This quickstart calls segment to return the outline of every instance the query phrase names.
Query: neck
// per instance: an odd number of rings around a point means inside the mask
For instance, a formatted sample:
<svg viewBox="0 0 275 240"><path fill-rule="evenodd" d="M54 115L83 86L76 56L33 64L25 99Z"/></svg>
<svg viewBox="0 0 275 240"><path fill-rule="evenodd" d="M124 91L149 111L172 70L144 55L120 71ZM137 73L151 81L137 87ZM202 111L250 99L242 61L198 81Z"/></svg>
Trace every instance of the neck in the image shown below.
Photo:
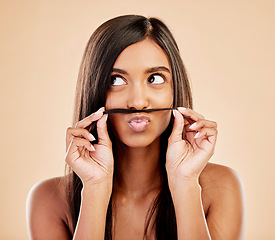
<svg viewBox="0 0 275 240"><path fill-rule="evenodd" d="M160 139L158 139L150 145L146 147L142 148L131 148L127 147L123 154L124 155L118 155L116 159L117 163L117 176L115 180L116 190L124 195L135 198L143 197L152 192L159 191L161 187L161 175L159 159L160 157Z"/></svg>

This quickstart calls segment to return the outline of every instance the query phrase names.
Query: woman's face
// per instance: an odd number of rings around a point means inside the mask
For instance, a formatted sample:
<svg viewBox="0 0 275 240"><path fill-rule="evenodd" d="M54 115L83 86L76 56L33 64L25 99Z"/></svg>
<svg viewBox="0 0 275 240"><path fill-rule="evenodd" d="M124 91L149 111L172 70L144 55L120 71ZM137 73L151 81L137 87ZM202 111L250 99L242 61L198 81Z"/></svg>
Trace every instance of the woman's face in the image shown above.
<svg viewBox="0 0 275 240"><path fill-rule="evenodd" d="M123 50L116 60L114 64L111 76L112 84L107 94L106 105L106 109L119 108L136 109L138 110L156 108L167 108L173 106L173 89L172 76L168 59L165 53L155 42L148 38L142 41L129 46ZM171 117L171 111L160 111L149 113L115 114L109 114L109 120L116 131L119 139L126 145L130 147L145 147L157 140L167 127Z"/></svg>

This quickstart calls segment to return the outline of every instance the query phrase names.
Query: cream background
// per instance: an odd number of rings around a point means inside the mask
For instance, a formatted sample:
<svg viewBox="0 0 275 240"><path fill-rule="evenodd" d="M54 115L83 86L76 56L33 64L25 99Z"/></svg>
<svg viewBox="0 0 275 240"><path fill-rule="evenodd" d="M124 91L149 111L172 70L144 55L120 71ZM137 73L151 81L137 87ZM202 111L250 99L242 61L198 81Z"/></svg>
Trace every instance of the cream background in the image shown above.
<svg viewBox="0 0 275 240"><path fill-rule="evenodd" d="M221 1L223 0L169 1L148 1L142 0L133 2L120 0L114 1L29 0L25 1L0 0L0 73L1 121L0 128L1 164L0 185L1 193L0 216L0 240L28 239L25 221L25 208L26 198L31 186L40 180L64 174L65 130L71 124L75 84L82 54L88 38L98 25L110 18L123 14L133 13L159 17L170 27L177 41L191 80L196 110L210 119L218 122L219 134L215 154L211 161L229 166L238 171L244 183L247 209L245 239L250 240L264 240L275 239L274 215L275 211L274 203L275 197L274 184L274 106L275 98L274 94L275 26L275 1L259 0Z"/></svg>

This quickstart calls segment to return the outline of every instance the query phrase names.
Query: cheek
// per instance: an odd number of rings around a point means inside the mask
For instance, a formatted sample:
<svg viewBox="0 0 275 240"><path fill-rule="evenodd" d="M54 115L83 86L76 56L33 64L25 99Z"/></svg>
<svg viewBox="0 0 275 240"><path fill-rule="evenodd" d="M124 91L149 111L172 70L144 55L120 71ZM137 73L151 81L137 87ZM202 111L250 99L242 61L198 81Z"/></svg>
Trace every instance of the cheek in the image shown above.
<svg viewBox="0 0 275 240"><path fill-rule="evenodd" d="M172 107L173 105L173 91L172 86L166 87L168 88L162 89L164 90L159 92L153 93L151 94L152 98L152 102L154 102L155 107L163 108L166 107Z"/></svg>
<svg viewBox="0 0 275 240"><path fill-rule="evenodd" d="M126 94L109 93L108 92L106 99L105 107L106 109L121 108L126 108L125 103L126 105L127 99Z"/></svg>
<svg viewBox="0 0 275 240"><path fill-rule="evenodd" d="M121 115L122 114L109 114L108 119L110 123L113 127L117 129L121 122L122 122Z"/></svg>
<svg viewBox="0 0 275 240"><path fill-rule="evenodd" d="M165 131L169 124L171 119L172 114L169 110L167 113L163 114L163 116L161 116L159 122L158 120L158 125L161 133Z"/></svg>
<svg viewBox="0 0 275 240"><path fill-rule="evenodd" d="M125 123L125 115L123 114L111 114L108 116L108 120L111 126L113 131L118 138L121 138L118 136L123 136L127 130L127 125Z"/></svg>
<svg viewBox="0 0 275 240"><path fill-rule="evenodd" d="M107 94L105 106L106 109L111 109L112 107L112 101L113 103L112 98L111 94Z"/></svg>

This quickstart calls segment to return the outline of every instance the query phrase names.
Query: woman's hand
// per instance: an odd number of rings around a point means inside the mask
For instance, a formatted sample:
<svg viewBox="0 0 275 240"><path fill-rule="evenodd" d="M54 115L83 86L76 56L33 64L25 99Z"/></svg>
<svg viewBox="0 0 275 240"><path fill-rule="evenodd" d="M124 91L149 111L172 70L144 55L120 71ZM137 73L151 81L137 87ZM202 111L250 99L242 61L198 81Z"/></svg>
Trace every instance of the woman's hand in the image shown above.
<svg viewBox="0 0 275 240"><path fill-rule="evenodd" d="M197 180L201 172L204 168L211 157L213 155L217 137L217 125L214 121L205 120L203 116L190 109L179 107L178 109L173 111L174 117L174 124L173 129L168 141L167 155L166 166L168 177L172 176L177 178L179 177L185 180ZM185 119L182 115L191 120L192 125ZM182 135L185 129L185 139Z"/></svg>
<svg viewBox="0 0 275 240"><path fill-rule="evenodd" d="M103 115L104 108L101 108L96 112L80 121L76 124L75 128L68 128L66 135L66 151L67 151L65 160L67 163L79 177L82 181L84 185L90 184L94 184L102 182L106 180L112 180L113 174L113 159L112 146L107 130L107 115ZM87 130L92 123L97 120L98 143L93 145L89 142L95 140L94 136Z"/></svg>

